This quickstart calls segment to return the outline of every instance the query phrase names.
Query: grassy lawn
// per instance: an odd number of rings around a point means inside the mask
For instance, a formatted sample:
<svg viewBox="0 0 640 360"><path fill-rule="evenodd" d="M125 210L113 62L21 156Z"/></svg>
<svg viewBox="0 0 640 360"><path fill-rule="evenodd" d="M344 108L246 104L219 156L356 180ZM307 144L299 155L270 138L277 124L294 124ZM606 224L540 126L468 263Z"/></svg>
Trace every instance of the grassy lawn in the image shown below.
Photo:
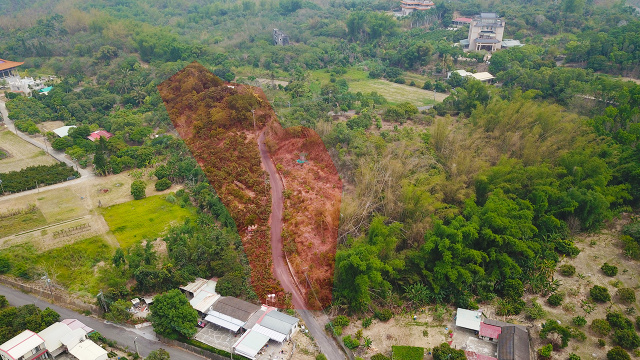
<svg viewBox="0 0 640 360"><path fill-rule="evenodd" d="M435 99L432 91L427 91L417 87L399 84L380 79L372 79L368 77L368 72L352 68L344 74L337 77L345 79L349 86L349 91L356 93L356 92L369 93L374 91L383 96L392 104L397 104L407 101L417 106L431 105L442 100L444 94L437 94ZM310 85L311 91L315 90L319 91L321 84L329 83L330 74L323 70L312 71ZM429 78L424 76L407 72L403 76L408 83L413 80L417 85L421 86Z"/></svg>
<svg viewBox="0 0 640 360"><path fill-rule="evenodd" d="M23 140L8 130L0 131L0 142L3 151L8 153L8 157L2 158L0 161L0 171L1 173L20 170L29 166L42 165L49 165L57 163L55 159L47 154L42 150L35 146Z"/></svg>
<svg viewBox="0 0 640 360"><path fill-rule="evenodd" d="M36 208L34 211L26 214L17 215L2 219L0 219L0 238L1 238L24 231L47 225L47 222L40 209Z"/></svg>
<svg viewBox="0 0 640 360"><path fill-rule="evenodd" d="M166 195L159 195L145 198L141 200L135 200L101 209L103 216L107 222L111 230L116 237L121 247L126 248L145 239L154 239L165 234L170 225L175 225L183 223L186 218L191 217L195 214L195 208L182 208L178 205L166 201Z"/></svg>
<svg viewBox="0 0 640 360"><path fill-rule="evenodd" d="M392 346L392 358L395 360L422 360L424 356L424 348L420 347L404 346Z"/></svg>
<svg viewBox="0 0 640 360"><path fill-rule="evenodd" d="M113 250L101 237L93 237L44 252L39 253L32 244L28 243L14 246L0 251L0 255L8 258L11 264L11 273L16 276L28 276L32 278L39 278L46 272L56 285L61 285L71 291L95 293L99 286L97 279L94 275L94 266L103 261L109 261L112 256Z"/></svg>

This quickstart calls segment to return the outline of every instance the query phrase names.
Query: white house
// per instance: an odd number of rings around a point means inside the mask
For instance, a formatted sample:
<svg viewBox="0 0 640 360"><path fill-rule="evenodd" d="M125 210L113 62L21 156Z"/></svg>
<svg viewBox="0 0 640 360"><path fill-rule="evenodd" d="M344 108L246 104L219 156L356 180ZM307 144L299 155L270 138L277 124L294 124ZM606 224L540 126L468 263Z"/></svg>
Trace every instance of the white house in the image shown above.
<svg viewBox="0 0 640 360"><path fill-rule="evenodd" d="M45 345L45 341L37 334L29 330L24 331L0 346L0 358L3 360L37 360L49 358Z"/></svg>

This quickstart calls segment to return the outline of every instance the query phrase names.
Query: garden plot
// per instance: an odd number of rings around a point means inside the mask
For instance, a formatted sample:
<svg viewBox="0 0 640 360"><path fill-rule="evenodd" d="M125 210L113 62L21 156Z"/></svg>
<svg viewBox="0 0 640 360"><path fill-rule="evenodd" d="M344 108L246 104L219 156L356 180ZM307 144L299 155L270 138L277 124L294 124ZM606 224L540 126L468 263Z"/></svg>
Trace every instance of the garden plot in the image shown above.
<svg viewBox="0 0 640 360"><path fill-rule="evenodd" d="M0 148L9 155L1 160L0 161L0 173L13 171L17 171L30 166L45 165L51 165L57 163L55 159L37 147L21 139L10 131L5 129L6 130L0 130Z"/></svg>

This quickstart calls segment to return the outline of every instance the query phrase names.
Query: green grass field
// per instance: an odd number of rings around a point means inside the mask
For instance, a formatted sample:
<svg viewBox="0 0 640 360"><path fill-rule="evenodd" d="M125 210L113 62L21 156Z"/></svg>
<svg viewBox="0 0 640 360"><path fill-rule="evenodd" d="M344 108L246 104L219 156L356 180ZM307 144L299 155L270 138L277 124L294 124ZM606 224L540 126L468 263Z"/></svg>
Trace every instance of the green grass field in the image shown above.
<svg viewBox="0 0 640 360"><path fill-rule="evenodd" d="M47 222L40 209L36 208L34 212L9 217L4 219L0 219L0 238L2 238L12 234L16 234L28 230L47 225Z"/></svg>
<svg viewBox="0 0 640 360"><path fill-rule="evenodd" d="M344 74L337 77L346 79L349 86L349 91L356 93L356 92L369 93L374 91L383 96L392 104L396 104L404 102L409 102L417 106L431 105L442 100L444 94L437 94L435 101L433 92L424 90L418 87L399 84L380 79L372 79L368 77L368 72L361 70L351 68ZM310 87L312 91L317 88L319 92L321 84L329 83L330 74L324 70L318 70L312 72ZM420 75L411 73L407 73L403 76L408 82L413 81L420 86L430 78Z"/></svg>
<svg viewBox="0 0 640 360"><path fill-rule="evenodd" d="M404 346L392 346L392 358L399 360L422 360L424 356L424 348L420 347Z"/></svg>
<svg viewBox="0 0 640 360"><path fill-rule="evenodd" d="M44 165L49 165L57 163L55 159L47 154L42 150L35 146L23 140L8 130L2 130L0 133L0 145L2 145L2 150L9 156L0 159L0 173L20 170L29 166Z"/></svg>
<svg viewBox="0 0 640 360"><path fill-rule="evenodd" d="M145 239L154 239L165 234L170 225L177 225L183 223L186 218L195 216L195 208L182 208L178 205L166 201L166 195L159 195L146 198L141 200L135 200L101 209L102 214L122 248L126 248Z"/></svg>
<svg viewBox="0 0 640 360"><path fill-rule="evenodd" d="M102 237L93 237L41 253L40 254L32 244L28 243L14 246L0 251L0 256L8 258L11 264L11 273L16 276L35 278L40 278L46 272L56 285L61 285L70 291L85 292L95 294L100 285L94 274L94 266L103 261L109 261L112 256L113 250Z"/></svg>

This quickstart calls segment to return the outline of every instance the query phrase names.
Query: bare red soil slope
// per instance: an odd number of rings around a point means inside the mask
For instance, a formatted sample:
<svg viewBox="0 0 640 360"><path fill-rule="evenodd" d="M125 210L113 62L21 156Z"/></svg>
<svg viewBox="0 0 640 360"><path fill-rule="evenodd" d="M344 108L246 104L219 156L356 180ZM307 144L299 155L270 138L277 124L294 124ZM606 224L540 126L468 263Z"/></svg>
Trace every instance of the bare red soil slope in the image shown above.
<svg viewBox="0 0 640 360"><path fill-rule="evenodd" d="M269 227L271 200L269 184L264 180L268 177L262 168L256 139L259 132L266 124L274 119L274 114L262 92L248 86L226 84L197 62L193 63L158 86L159 90L175 128L187 145L236 223L252 270L251 284L259 298L264 301L267 294L280 293L279 299L285 299L283 289L273 275ZM253 118L251 109L255 109L255 129ZM252 231L248 231L248 226L258 226Z"/></svg>
<svg viewBox="0 0 640 360"><path fill-rule="evenodd" d="M317 309L329 305L332 298L332 290L342 188L342 182L326 148L320 137L314 130L302 127L282 128L279 123L275 122L268 125L268 137L267 144L284 182L283 241L283 249L306 298L309 308Z"/></svg>

